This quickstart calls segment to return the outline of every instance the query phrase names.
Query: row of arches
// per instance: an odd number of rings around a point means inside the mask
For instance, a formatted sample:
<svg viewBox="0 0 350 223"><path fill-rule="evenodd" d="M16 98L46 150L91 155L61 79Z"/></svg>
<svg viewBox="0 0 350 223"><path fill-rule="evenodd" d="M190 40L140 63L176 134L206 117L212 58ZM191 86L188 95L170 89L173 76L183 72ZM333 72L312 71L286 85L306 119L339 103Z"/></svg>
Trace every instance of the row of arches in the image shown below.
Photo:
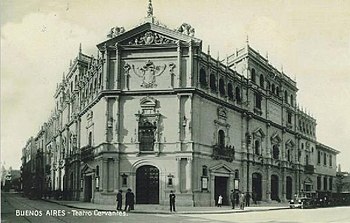
<svg viewBox="0 0 350 223"><path fill-rule="evenodd" d="M269 90L274 94L278 96L280 96L280 87L275 85L274 83L271 84L267 79L266 82L263 74L257 75L255 70L256 69L252 68L251 73L251 81L255 84L259 85L261 88ZM285 90L284 93L284 101L289 104L293 106L294 104L294 98L293 94L291 94L289 95L287 90ZM259 81L257 80L258 78L259 75Z"/></svg>
<svg viewBox="0 0 350 223"><path fill-rule="evenodd" d="M256 172L252 174L252 196L256 201L260 201L262 200L263 188L262 190L263 181L262 174ZM274 174L271 175L270 184L270 188L267 189L271 192L271 200L280 201L281 199L279 196L279 189L280 183L281 183L278 175ZM287 176L285 179L285 188L286 196L287 200L292 198L293 190L293 182L291 177Z"/></svg>
<svg viewBox="0 0 350 223"><path fill-rule="evenodd" d="M228 96L228 98L232 100L235 99L236 101L241 102L241 89L238 85L234 88L232 83L228 82L226 86L225 80L221 77L219 79L218 88L217 85L217 78L215 74L211 72L209 79L209 86L212 91L216 92L219 90L220 95L223 96ZM208 87L207 76L207 75L203 67L200 71L199 79L201 87Z"/></svg>

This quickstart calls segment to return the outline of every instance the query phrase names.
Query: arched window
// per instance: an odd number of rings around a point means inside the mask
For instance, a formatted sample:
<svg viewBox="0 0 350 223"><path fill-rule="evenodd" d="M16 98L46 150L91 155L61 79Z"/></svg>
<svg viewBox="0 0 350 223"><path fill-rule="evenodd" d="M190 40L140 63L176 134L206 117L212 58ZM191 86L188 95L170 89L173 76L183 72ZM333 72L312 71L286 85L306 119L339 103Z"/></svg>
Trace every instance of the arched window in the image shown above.
<svg viewBox="0 0 350 223"><path fill-rule="evenodd" d="M202 166L202 176L208 176L208 170L207 166L203 165L205 166Z"/></svg>
<svg viewBox="0 0 350 223"><path fill-rule="evenodd" d="M279 150L279 146L278 145L274 145L273 148L273 159L279 159L279 155L280 151Z"/></svg>
<svg viewBox="0 0 350 223"><path fill-rule="evenodd" d="M252 69L251 74L251 81L254 83L256 83L256 78L255 69Z"/></svg>
<svg viewBox="0 0 350 223"><path fill-rule="evenodd" d="M260 76L260 87L263 88L264 88L264 77L262 73Z"/></svg>
<svg viewBox="0 0 350 223"><path fill-rule="evenodd" d="M70 85L70 90L72 94L73 92L73 80Z"/></svg>
<svg viewBox="0 0 350 223"><path fill-rule="evenodd" d="M100 73L99 76L99 88L101 88L102 84L102 73Z"/></svg>
<svg viewBox="0 0 350 223"><path fill-rule="evenodd" d="M214 73L210 74L210 86L211 90L216 91L217 89L216 82L216 78L214 74L212 74Z"/></svg>
<svg viewBox="0 0 350 223"><path fill-rule="evenodd" d="M201 86L207 86L206 73L204 69L202 67L200 70L200 75L199 79L200 77L200 82Z"/></svg>
<svg viewBox="0 0 350 223"><path fill-rule="evenodd" d="M88 139L88 145L91 146L92 146L93 143L92 132L89 132Z"/></svg>
<svg viewBox="0 0 350 223"><path fill-rule="evenodd" d="M223 79L221 77L219 80L219 89L220 95L223 95L221 96L225 95L225 84Z"/></svg>
<svg viewBox="0 0 350 223"><path fill-rule="evenodd" d="M255 155L260 155L260 144L259 140L255 140L254 147Z"/></svg>
<svg viewBox="0 0 350 223"><path fill-rule="evenodd" d="M96 169L96 175L98 178L99 174L99 166L97 164Z"/></svg>
<svg viewBox="0 0 350 223"><path fill-rule="evenodd" d="M240 103L242 99L241 98L241 91L239 87L236 87L235 90L236 101Z"/></svg>
<svg viewBox="0 0 350 223"><path fill-rule="evenodd" d="M280 91L278 85L276 88L276 95L278 95L279 97Z"/></svg>
<svg viewBox="0 0 350 223"><path fill-rule="evenodd" d="M288 103L288 92L286 90L284 91L285 103Z"/></svg>
<svg viewBox="0 0 350 223"><path fill-rule="evenodd" d="M228 83L227 89L228 93L228 95L229 99L233 99L233 87L231 83Z"/></svg>
<svg viewBox="0 0 350 223"><path fill-rule="evenodd" d="M262 103L262 98L261 94L257 93L255 93L255 107L259 109L261 109L262 105L261 107Z"/></svg>
<svg viewBox="0 0 350 223"><path fill-rule="evenodd" d="M287 161L291 161L291 154L290 149L287 149Z"/></svg>
<svg viewBox="0 0 350 223"><path fill-rule="evenodd" d="M235 179L239 179L239 170L237 168L235 171Z"/></svg>
<svg viewBox="0 0 350 223"><path fill-rule="evenodd" d="M292 94L290 96L290 103L293 107L294 105L294 98Z"/></svg>
<svg viewBox="0 0 350 223"><path fill-rule="evenodd" d="M275 84L272 84L272 89L271 87L272 93L276 94L275 93Z"/></svg>
<svg viewBox="0 0 350 223"><path fill-rule="evenodd" d="M223 130L219 130L218 135L218 143L220 147L224 147L225 145L225 134Z"/></svg>
<svg viewBox="0 0 350 223"><path fill-rule="evenodd" d="M76 74L74 82L75 84L75 88L77 91L78 87L78 77Z"/></svg>
<svg viewBox="0 0 350 223"><path fill-rule="evenodd" d="M267 80L266 83L266 89L271 90L270 88L271 86L270 82Z"/></svg>

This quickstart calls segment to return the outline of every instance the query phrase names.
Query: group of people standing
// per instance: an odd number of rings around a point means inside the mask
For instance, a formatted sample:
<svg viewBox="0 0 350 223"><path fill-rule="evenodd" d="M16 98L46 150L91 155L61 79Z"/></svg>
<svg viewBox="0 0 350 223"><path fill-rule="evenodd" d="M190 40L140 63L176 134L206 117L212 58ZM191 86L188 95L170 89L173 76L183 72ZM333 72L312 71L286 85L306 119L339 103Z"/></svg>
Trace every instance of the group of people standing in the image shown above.
<svg viewBox="0 0 350 223"><path fill-rule="evenodd" d="M127 211L134 210L134 198L135 198L134 194L130 188L128 188L126 193L125 196L125 206L124 211ZM119 190L119 191L116 197L117 207L115 208L119 211L122 211L122 202L123 198L122 194L122 190Z"/></svg>
<svg viewBox="0 0 350 223"><path fill-rule="evenodd" d="M231 190L230 196L231 206L232 204L232 209L235 209L235 205L239 205L239 209L244 210L245 207L249 207L250 205L250 201L251 197L249 193L243 193L245 192ZM223 198L220 194L218 197L217 204L218 207L221 207L223 202ZM256 205L256 202L254 198L253 200Z"/></svg>

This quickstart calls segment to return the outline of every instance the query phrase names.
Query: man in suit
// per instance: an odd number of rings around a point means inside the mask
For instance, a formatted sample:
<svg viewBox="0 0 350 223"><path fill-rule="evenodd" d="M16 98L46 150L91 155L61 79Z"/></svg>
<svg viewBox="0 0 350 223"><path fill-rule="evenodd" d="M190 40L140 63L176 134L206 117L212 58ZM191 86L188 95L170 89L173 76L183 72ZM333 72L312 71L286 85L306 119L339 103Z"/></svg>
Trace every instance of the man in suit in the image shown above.
<svg viewBox="0 0 350 223"><path fill-rule="evenodd" d="M119 191L116 198L117 204L117 210L121 211L122 209L122 190L119 190Z"/></svg>
<svg viewBox="0 0 350 223"><path fill-rule="evenodd" d="M230 200L232 205L232 209L235 209L235 196L236 196L234 192L234 190L231 190L230 196Z"/></svg>
<svg viewBox="0 0 350 223"><path fill-rule="evenodd" d="M175 200L176 196L171 189L169 196L170 204L170 212L174 211L175 213Z"/></svg>

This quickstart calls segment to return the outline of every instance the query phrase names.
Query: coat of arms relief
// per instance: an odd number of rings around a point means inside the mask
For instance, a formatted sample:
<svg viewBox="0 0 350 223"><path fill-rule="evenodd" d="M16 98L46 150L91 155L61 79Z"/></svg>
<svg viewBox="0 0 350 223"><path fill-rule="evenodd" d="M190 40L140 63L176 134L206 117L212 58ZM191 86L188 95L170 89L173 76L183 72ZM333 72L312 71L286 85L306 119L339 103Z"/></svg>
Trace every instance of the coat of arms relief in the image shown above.
<svg viewBox="0 0 350 223"><path fill-rule="evenodd" d="M144 66L135 68L135 67L133 64L132 66L133 71L138 77L142 78L142 82L140 86L146 88L150 88L157 87L156 81L156 77L161 75L165 70L166 68L166 64L162 65L164 66L159 66L155 65L152 61L148 60Z"/></svg>

